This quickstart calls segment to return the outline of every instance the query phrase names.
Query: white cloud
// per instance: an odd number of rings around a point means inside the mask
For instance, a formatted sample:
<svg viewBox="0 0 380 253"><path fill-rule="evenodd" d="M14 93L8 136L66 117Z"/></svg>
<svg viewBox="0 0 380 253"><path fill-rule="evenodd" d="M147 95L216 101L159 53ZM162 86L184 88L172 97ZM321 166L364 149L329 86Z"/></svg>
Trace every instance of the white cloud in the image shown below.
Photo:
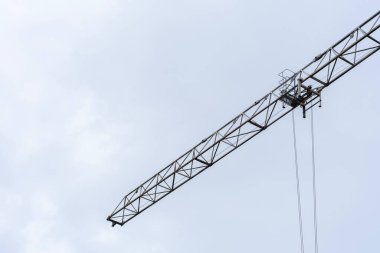
<svg viewBox="0 0 380 253"><path fill-rule="evenodd" d="M69 242L55 237L54 233L58 223L54 222L52 217L47 218L41 218L31 221L27 222L27 223L22 231L23 240L21 242L23 246L23 252L28 253L71 253L75 252ZM59 217L55 217L56 220Z"/></svg>
<svg viewBox="0 0 380 253"><path fill-rule="evenodd" d="M143 253L154 252L199 252L206 250L222 252L243 251L248 247L261 252L268 248L286 251L282 243L274 244L269 241L278 240L292 244L298 233L281 235L273 230L296 222L296 213L286 209L294 199L293 191L284 190L280 204L276 200L280 193L277 188L294 180L288 142L285 119L256 140L203 175L155 207L145 212L130 225L112 229L105 219L121 196L196 142L196 136L207 134L241 110L242 101L253 101L276 84L275 76L286 64L298 66L326 46L321 41L304 39L322 37L332 43L344 30L325 29L325 23L336 27L356 16L360 22L376 5L358 0L347 5L344 1L323 1L319 10L303 9L304 1L289 1L278 10L273 1L254 3L247 1L194 1L187 3L176 1L126 1L86 0L80 1L6 0L0 2L0 177L0 251L28 253L123 252ZM322 239L327 247L337 243L325 239L347 236L347 245L356 244L354 239L338 229L349 216L353 229L358 221L376 235L377 217L363 219L363 211L357 203L369 204L373 213L379 212L376 162L378 123L375 115L377 87L365 87L374 95L369 97L357 83L377 83L378 60L361 65L356 79L345 78L345 86L329 88L322 114L318 142L323 148L317 149L321 175L321 207L330 217L320 217L333 223L329 232L322 226ZM341 3L346 8L338 24L335 9ZM323 13L322 27L308 16ZM341 99L342 90L356 95L351 99ZM375 253L378 246L375 238L367 244L372 246ZM302 159L309 156L308 149L300 149ZM370 131L359 133L368 123ZM319 26L317 32L309 27ZM278 225L284 218L288 222ZM344 110L350 106L356 110ZM343 104L335 107L330 104Z"/></svg>

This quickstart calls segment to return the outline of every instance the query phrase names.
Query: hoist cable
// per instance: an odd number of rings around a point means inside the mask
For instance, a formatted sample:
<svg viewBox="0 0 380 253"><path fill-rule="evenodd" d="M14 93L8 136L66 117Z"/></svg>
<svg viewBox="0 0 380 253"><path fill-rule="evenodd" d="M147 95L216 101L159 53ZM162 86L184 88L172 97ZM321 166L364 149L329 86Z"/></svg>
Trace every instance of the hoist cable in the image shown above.
<svg viewBox="0 0 380 253"><path fill-rule="evenodd" d="M299 177L299 168L298 163L297 146L296 135L295 122L294 111L292 111L293 132L294 148L295 161L296 177L297 187L298 207L299 223L300 237L300 241L301 253L304 253L304 249L303 232L302 217L301 198L300 188Z"/></svg>
<svg viewBox="0 0 380 253"><path fill-rule="evenodd" d="M312 161L313 181L313 189L314 209L314 233L315 239L314 237L315 245L315 253L318 253L318 235L317 216L317 203L316 184L316 179L315 152L314 130L313 108L314 107L311 107L311 128L312 148Z"/></svg>

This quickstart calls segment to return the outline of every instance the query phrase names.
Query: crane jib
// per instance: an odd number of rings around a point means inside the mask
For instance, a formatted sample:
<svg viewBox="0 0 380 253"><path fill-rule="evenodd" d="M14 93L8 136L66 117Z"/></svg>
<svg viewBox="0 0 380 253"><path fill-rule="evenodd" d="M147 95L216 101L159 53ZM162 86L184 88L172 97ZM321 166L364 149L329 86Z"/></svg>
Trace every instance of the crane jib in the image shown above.
<svg viewBox="0 0 380 253"><path fill-rule="evenodd" d="M308 64L299 71L283 81L274 89L216 131L189 150L181 156L123 197L112 213L106 218L114 225L123 225L196 176L250 140L299 106L303 109L304 114L308 110L320 102L321 92L331 84L361 63L380 49L380 10L325 51L317 56Z"/></svg>

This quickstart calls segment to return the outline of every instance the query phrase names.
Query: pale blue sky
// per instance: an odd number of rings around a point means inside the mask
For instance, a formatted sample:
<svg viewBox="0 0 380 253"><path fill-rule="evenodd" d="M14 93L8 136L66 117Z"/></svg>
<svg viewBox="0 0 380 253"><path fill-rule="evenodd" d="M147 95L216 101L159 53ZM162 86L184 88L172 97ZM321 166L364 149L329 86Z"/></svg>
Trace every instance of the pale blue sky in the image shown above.
<svg viewBox="0 0 380 253"><path fill-rule="evenodd" d="M286 68L297 70L377 11L380 3L372 0L344 1L227 1L223 0L183 1L107 1L103 0L49 1L0 0L0 252L21 253L131 252L135 253L268 252L299 252L297 204L292 143L291 120L289 116L125 226L112 228L105 219L125 194L272 89L278 82L277 73ZM322 108L315 111L315 120L320 243L320 253L376 253L380 251L379 157L380 128L378 95L380 91L380 52L372 57L324 91ZM312 210L310 117L305 120L297 110L297 121L304 214L306 253L312 252Z"/></svg>

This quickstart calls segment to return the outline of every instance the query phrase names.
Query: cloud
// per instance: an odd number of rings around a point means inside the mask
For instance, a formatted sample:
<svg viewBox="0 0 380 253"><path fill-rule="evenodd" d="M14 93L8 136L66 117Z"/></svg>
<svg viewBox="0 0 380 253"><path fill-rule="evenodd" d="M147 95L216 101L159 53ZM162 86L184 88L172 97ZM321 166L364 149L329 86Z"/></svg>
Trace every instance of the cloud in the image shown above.
<svg viewBox="0 0 380 253"><path fill-rule="evenodd" d="M296 218L294 199L291 146L286 118L254 141L178 191L122 228L112 228L104 219L123 195L232 117L250 103L277 84L276 75L287 63L291 67L302 63L325 46L320 40L332 42L343 30L333 30L344 22L351 30L351 17L358 15L361 21L376 5L361 1L348 5L341 1L332 3L324 0L313 9L300 7L307 4L301 1L289 1L280 8L274 7L274 1L258 3L239 1L194 1L186 3L179 1L126 1L86 0L80 1L0 0L0 154L0 252L22 253L131 252L136 253L159 252L245 251L248 246L255 251L296 249L297 235ZM345 86L330 88L320 122L318 158L321 180L321 200L324 214L332 216L321 220L335 221L321 227L326 248L337 243L336 238L346 238L347 245L355 244L354 238L338 228L344 224L369 228L375 236L379 222L374 215L380 210L376 200L377 189L376 158L379 122L375 116L377 87L373 85L370 97L361 83L377 83L378 60L359 67L362 72L345 79ZM371 219L362 219L365 213L360 206L366 204L371 208ZM337 20L334 6L345 6L341 19ZM309 148L300 148L301 157L308 161ZM323 26L310 17L318 17L324 12ZM368 124L367 132L358 131L358 126L363 127ZM367 244L377 249L375 238ZM345 92L356 95L345 100ZM309 130L301 122L299 129ZM296 233L284 233L288 228Z"/></svg>
<svg viewBox="0 0 380 253"><path fill-rule="evenodd" d="M31 196L28 206L23 208L32 213L32 217L28 217L25 225L20 232L22 238L20 242L23 246L23 252L30 253L51 253L55 252L62 253L71 253L75 252L69 242L60 236L56 234L58 230L60 213L57 206L51 198L44 193L36 193Z"/></svg>

